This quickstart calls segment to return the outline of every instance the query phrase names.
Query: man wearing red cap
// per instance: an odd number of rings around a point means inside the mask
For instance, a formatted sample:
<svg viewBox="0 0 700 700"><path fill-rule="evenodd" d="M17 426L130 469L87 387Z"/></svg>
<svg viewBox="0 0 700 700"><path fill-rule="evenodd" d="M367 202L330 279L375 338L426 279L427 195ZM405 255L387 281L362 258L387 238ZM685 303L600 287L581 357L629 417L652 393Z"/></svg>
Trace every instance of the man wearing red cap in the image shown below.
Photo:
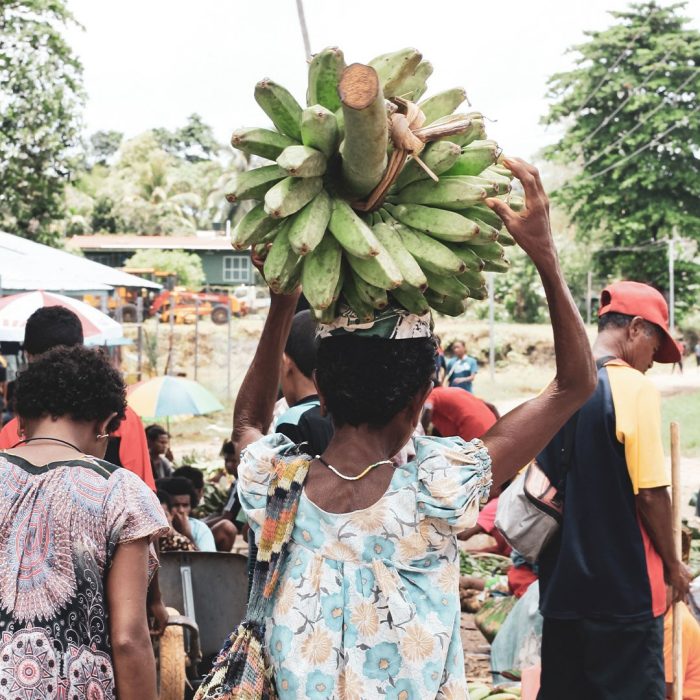
<svg viewBox="0 0 700 700"><path fill-rule="evenodd" d="M593 350L599 366L597 391L537 458L538 462L564 495L564 512L561 530L540 557L541 611L544 617L542 648L542 684L539 700L559 698L634 700L663 700L666 696L663 659L663 618L666 607L665 583L671 585L677 597L688 593L689 572L676 556L672 535L671 507L661 439L659 393L644 374L655 362L670 363L678 361L680 352L668 329L668 308L662 295L650 286L634 282L616 282L602 291L597 337ZM561 456L567 432L573 435L572 455L566 475L562 475Z"/></svg>

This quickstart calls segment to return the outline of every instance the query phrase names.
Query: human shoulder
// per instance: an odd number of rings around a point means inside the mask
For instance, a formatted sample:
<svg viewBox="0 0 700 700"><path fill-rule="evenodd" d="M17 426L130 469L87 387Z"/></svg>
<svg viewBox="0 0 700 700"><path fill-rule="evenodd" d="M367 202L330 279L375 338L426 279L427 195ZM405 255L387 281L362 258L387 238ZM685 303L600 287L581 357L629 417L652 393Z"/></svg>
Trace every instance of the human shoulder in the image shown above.
<svg viewBox="0 0 700 700"><path fill-rule="evenodd" d="M616 400L629 401L636 401L642 398L647 398L659 401L660 393L651 379L641 372L625 363L618 362L605 365L607 370L612 392Z"/></svg>

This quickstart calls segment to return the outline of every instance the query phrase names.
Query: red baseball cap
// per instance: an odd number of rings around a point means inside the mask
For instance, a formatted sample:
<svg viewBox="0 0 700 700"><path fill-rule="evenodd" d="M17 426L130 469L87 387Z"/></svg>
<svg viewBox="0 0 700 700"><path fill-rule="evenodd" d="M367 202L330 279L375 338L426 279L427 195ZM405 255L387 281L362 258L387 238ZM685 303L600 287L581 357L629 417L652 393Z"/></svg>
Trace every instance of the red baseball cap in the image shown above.
<svg viewBox="0 0 700 700"><path fill-rule="evenodd" d="M601 292L599 316L612 312L633 316L638 316L651 323L655 324L663 333L663 339L661 345L653 358L655 362L666 363L675 363L681 359L681 350L669 332L669 320L668 307L666 301L660 292L649 285L632 281L622 281L610 285Z"/></svg>

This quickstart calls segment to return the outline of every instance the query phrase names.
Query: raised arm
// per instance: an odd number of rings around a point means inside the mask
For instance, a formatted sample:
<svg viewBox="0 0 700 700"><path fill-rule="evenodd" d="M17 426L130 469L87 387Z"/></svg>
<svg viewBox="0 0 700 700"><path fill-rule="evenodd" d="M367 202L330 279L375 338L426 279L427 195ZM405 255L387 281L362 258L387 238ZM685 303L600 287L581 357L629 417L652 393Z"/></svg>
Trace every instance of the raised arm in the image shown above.
<svg viewBox="0 0 700 700"><path fill-rule="evenodd" d="M509 159L506 164L521 182L525 192L525 208L519 213L512 211L505 202L497 199L487 200L487 204L501 217L510 233L535 264L544 287L553 329L556 361L556 377L541 395L526 402L504 416L482 438L492 458L493 488L496 493L503 482L511 478L543 449L563 425L588 398L595 389L597 379L594 359L582 320L563 277L552 236L549 218L549 203L536 168L519 159Z"/></svg>
<svg viewBox="0 0 700 700"><path fill-rule="evenodd" d="M288 337L300 292L299 290L289 295L281 295L270 292L271 304L255 354L243 381L235 402L232 439L239 455L250 444L261 438L267 430L271 421L278 390L282 355Z"/></svg>

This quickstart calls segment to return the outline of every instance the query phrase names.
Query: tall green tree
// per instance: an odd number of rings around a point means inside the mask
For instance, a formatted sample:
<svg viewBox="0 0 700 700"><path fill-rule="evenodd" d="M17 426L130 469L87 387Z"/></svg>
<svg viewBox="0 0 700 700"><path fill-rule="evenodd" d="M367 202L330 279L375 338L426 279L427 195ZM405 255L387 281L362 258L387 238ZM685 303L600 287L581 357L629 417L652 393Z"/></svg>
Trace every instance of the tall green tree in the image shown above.
<svg viewBox="0 0 700 700"><path fill-rule="evenodd" d="M65 205L64 191L70 172L70 149L78 143L82 102L82 66L61 33L74 20L63 0L0 0L0 228L41 242L56 243L58 238L57 222L63 217Z"/></svg>
<svg viewBox="0 0 700 700"><path fill-rule="evenodd" d="M599 249L593 260L598 276L621 277L651 283L665 293L668 289L667 258L662 241L673 235L674 228L685 240L700 241L700 33L689 28L680 3L662 7L654 1L631 5L627 11L613 12L614 24L606 30L587 32L588 41L573 48L577 66L569 72L554 75L549 82L549 97L554 101L544 122L565 127L562 139L545 153L549 159L573 165L579 171L566 185L554 193L555 200L566 208L581 238ZM700 272L693 260L695 247L687 244L676 263L680 308L693 304L700 288Z"/></svg>

